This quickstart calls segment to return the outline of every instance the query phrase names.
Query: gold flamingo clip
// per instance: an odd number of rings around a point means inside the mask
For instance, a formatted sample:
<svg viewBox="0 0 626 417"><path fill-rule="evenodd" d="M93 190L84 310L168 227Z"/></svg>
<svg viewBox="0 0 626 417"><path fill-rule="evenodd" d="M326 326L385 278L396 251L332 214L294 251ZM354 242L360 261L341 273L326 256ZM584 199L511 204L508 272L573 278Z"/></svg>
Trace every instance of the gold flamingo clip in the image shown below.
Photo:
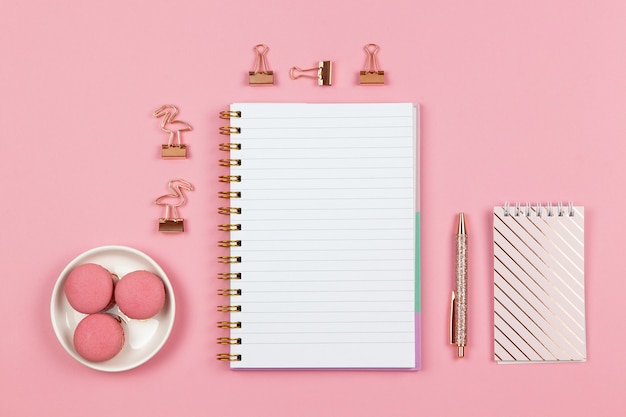
<svg viewBox="0 0 626 417"><path fill-rule="evenodd" d="M377 44L368 44L363 47L367 55L364 70L359 72L359 84L364 85L384 85L384 71L379 70L377 57L376 56L380 48Z"/></svg>
<svg viewBox="0 0 626 417"><path fill-rule="evenodd" d="M187 181L183 179L174 179L169 181L168 188L173 192L170 194L166 194L157 198L154 204L165 206L165 213L164 217L159 219L159 225L158 230L161 232L184 232L184 219L179 217L178 212L178 208L186 203L186 197L183 190L189 191L193 191L193 186Z"/></svg>
<svg viewBox="0 0 626 417"><path fill-rule="evenodd" d="M332 86L332 61L318 61L318 66L315 68L306 69L304 70L294 66L290 70L290 78L294 80L303 77L316 79L319 86ZM315 72L315 75L306 74L309 72Z"/></svg>
<svg viewBox="0 0 626 417"><path fill-rule="evenodd" d="M254 86L265 86L274 84L274 78L273 71L269 69L267 62L266 55L269 50L269 46L262 44L258 44L253 49L256 54L256 62L253 71L249 71L249 85Z"/></svg>
<svg viewBox="0 0 626 417"><path fill-rule="evenodd" d="M168 144L162 144L162 159L185 159L187 156L187 146L181 142L181 132L190 131L193 129L188 123L175 119L179 112L178 108L175 105L167 104L160 107L153 112L153 116L156 118L162 118L161 125L161 130L169 134ZM174 138L176 135L176 143L174 144Z"/></svg>

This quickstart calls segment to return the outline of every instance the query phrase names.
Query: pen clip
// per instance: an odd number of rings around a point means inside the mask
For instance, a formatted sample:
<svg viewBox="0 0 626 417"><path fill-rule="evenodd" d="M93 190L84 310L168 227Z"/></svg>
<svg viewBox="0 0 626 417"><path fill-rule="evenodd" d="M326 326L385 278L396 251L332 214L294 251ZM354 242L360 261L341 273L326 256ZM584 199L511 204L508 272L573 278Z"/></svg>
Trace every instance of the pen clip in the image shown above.
<svg viewBox="0 0 626 417"><path fill-rule="evenodd" d="M455 298L456 298L455 291L452 291L451 295L450 310L449 336L450 344L455 344L456 342L456 338L455 336L456 334L454 326L456 320Z"/></svg>

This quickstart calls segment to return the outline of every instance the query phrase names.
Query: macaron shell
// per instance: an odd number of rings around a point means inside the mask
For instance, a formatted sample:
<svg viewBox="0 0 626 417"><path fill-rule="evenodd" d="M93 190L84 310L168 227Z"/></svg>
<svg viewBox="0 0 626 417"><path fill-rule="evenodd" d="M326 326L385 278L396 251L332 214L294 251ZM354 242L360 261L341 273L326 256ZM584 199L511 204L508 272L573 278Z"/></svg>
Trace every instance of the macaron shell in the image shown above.
<svg viewBox="0 0 626 417"><path fill-rule="evenodd" d="M101 266L93 263L86 263L75 267L68 275L64 285L64 292L69 303L73 308L81 313L90 314L99 312L111 306L113 301L114 291L114 279L112 275L108 270Z"/></svg>
<svg viewBox="0 0 626 417"><path fill-rule="evenodd" d="M102 362L111 359L119 353L124 345L125 337L123 329L119 320L108 314L99 313L89 315L79 322L74 333L73 342L77 353L85 359L92 362Z"/></svg>
<svg viewBox="0 0 626 417"><path fill-rule="evenodd" d="M134 319L147 319L152 317L158 313L163 307L165 300L165 287L163 281L156 275L148 271L134 271L124 276L117 284L115 290L115 298L120 311L128 317Z"/></svg>

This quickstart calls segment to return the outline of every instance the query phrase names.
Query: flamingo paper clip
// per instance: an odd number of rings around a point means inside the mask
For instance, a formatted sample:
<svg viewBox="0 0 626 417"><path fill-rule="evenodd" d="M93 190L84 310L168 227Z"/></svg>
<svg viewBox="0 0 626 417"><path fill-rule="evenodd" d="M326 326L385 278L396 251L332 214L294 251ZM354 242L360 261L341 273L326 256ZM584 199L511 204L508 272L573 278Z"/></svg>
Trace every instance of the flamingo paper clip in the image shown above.
<svg viewBox="0 0 626 417"><path fill-rule="evenodd" d="M157 198L155 204L165 206L165 213L164 217L159 219L159 226L158 230L161 232L184 232L184 219L179 217L178 212L178 208L186 203L186 197L183 190L189 191L193 191L193 186L187 181L183 179L174 179L169 181L168 188L173 192L170 194L166 194Z"/></svg>
<svg viewBox="0 0 626 417"><path fill-rule="evenodd" d="M179 112L178 108L175 105L167 104L160 107L153 112L153 116L156 118L162 118L161 126L161 130L169 134L169 138L168 143L162 145L162 158L167 159L185 159L187 156L187 146L181 143L181 132L190 131L193 129L188 123L175 119ZM175 134L176 136L176 144L173 144Z"/></svg>

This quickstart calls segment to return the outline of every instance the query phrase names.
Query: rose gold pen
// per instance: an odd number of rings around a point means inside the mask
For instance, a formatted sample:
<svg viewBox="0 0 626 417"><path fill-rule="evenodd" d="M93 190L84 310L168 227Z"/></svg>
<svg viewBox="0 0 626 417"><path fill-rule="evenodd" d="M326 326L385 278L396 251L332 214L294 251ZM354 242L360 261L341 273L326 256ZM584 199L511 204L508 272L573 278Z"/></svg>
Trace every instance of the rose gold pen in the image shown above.
<svg viewBox="0 0 626 417"><path fill-rule="evenodd" d="M468 246L468 238L465 221L465 215L461 212L458 219L458 224L456 236L456 253L455 276L455 289L452 293L450 311L450 344L455 344L457 347L457 353L459 358L464 357L464 351L467 341L467 262L468 256L467 252Z"/></svg>

